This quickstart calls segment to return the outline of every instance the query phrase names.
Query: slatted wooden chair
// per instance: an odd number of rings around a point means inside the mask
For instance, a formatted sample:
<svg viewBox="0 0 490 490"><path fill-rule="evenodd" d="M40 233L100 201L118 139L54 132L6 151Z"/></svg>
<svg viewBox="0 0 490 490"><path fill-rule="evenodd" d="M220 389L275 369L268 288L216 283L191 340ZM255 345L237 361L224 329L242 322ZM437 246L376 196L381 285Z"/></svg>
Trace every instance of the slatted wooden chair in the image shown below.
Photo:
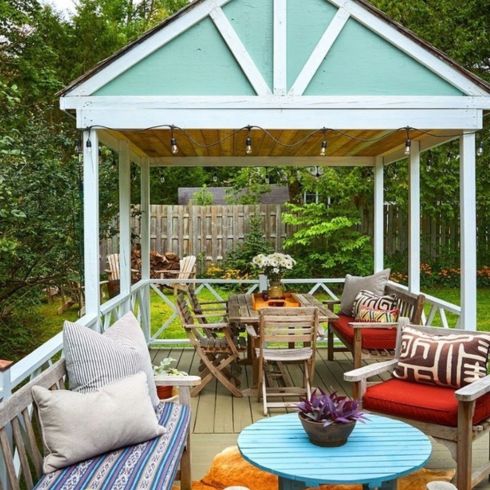
<svg viewBox="0 0 490 490"><path fill-rule="evenodd" d="M173 279L182 280L182 283L174 283L170 286L176 295L180 291L186 291L190 288L186 281L189 279L195 278L196 274L196 257L192 255L181 258L179 265L179 271L169 270L161 270L155 271L155 274L161 278L159 279Z"/></svg>
<svg viewBox="0 0 490 490"><path fill-rule="evenodd" d="M315 354L316 340L319 322L318 308L290 308L278 307L260 309L259 316L258 348L255 350L258 361L258 399L262 398L264 415L268 414L269 408L291 407L297 402L277 401L269 401L268 397L276 399L287 397L293 397L297 398L302 395L310 396L315 367ZM267 386L267 377L270 385L274 378L284 377L284 370L282 369L275 373L267 368L276 363L279 367L289 363L303 364L303 387L296 387L292 386L278 387ZM252 337L257 337L256 332L250 332ZM280 345L287 343L287 348Z"/></svg>
<svg viewBox="0 0 490 490"><path fill-rule="evenodd" d="M108 292L110 299L120 293L120 254L109 254L107 257L107 262L108 268L103 271L107 273L108 278L107 283ZM139 271L137 269L131 268L131 272L132 280L136 280L136 275ZM101 282L102 285L105 282Z"/></svg>
<svg viewBox="0 0 490 490"><path fill-rule="evenodd" d="M242 397L239 379L232 374L232 370L240 359L239 352L234 341L230 325L226 322L215 323L203 322L203 317L192 312L191 308L188 303L184 292L180 291L177 296L177 303L180 319L189 339L201 361L200 374L202 379L201 384L193 389L191 393L194 397L203 390L214 378L236 397Z"/></svg>
<svg viewBox="0 0 490 490"><path fill-rule="evenodd" d="M490 472L490 464L488 460L481 468L472 469L472 447L475 440L490 432L490 375L461 388L455 389L401 380L390 376L398 361L401 349L401 334L404 327L408 326L431 336L441 336L453 334L461 334L467 336L477 335L481 332L410 325L408 318L401 318L397 330L397 345L394 359L368 365L345 373L345 380L353 383L354 397L360 399L367 410L384 414L407 421L449 448L457 466L456 483L458 490L469 490L487 477Z"/></svg>
<svg viewBox="0 0 490 490"><path fill-rule="evenodd" d="M200 315L207 314L217 316L226 316L227 312L227 301L206 301L204 302L199 299L194 288L190 286L187 291L192 309L195 314Z"/></svg>
<svg viewBox="0 0 490 490"><path fill-rule="evenodd" d="M396 338L396 323L355 322L352 316L339 314L338 319L329 324L328 335L328 360L333 361L335 352L350 352L353 357L354 368L360 367L363 360L385 360L394 357ZM425 295L412 293L390 282L386 287L384 295L395 295L398 301L399 316L408 317L413 324L420 324L425 300ZM334 305L340 304L340 300L324 301L332 310ZM344 347L335 347L335 336L341 341Z"/></svg>

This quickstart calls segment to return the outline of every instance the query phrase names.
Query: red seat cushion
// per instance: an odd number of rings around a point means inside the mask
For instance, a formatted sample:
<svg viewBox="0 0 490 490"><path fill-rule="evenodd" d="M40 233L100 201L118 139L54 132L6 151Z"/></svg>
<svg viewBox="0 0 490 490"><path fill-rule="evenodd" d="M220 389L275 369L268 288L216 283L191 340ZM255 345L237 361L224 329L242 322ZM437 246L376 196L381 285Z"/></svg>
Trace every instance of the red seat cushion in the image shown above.
<svg viewBox="0 0 490 490"><path fill-rule="evenodd" d="M363 405L365 409L398 417L456 427L457 421L458 402L454 394L455 390L451 388L409 382L396 379L392 379L368 388L363 399ZM475 425L490 417L490 393L477 400L473 420Z"/></svg>
<svg viewBox="0 0 490 490"><path fill-rule="evenodd" d="M361 333L362 343L362 348L371 349L395 349L397 328L380 328L376 329L364 328ZM352 346L354 342L354 328L349 325L350 322L354 322L354 318L352 317L340 314L337 320L332 322L333 329L338 332L349 345Z"/></svg>

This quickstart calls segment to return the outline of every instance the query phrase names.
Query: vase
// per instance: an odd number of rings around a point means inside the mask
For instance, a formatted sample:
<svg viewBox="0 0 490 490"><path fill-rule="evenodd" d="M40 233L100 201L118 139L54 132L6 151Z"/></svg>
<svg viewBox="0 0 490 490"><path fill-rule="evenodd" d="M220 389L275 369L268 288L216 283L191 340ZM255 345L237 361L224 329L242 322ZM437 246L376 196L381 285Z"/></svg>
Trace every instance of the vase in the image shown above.
<svg viewBox="0 0 490 490"><path fill-rule="evenodd" d="M173 386L157 386L157 395L160 400L164 400L172 397L173 395Z"/></svg>
<svg viewBox="0 0 490 490"><path fill-rule="evenodd" d="M339 423L334 423L325 427L322 422L318 422L306 419L299 414L299 417L304 429L307 434L309 439L313 444L324 447L336 447L344 445L347 441L349 436L355 427L356 421L353 421L345 424Z"/></svg>
<svg viewBox="0 0 490 490"><path fill-rule="evenodd" d="M284 298L284 289L280 279L270 279L269 281L268 296L269 299L280 299Z"/></svg>

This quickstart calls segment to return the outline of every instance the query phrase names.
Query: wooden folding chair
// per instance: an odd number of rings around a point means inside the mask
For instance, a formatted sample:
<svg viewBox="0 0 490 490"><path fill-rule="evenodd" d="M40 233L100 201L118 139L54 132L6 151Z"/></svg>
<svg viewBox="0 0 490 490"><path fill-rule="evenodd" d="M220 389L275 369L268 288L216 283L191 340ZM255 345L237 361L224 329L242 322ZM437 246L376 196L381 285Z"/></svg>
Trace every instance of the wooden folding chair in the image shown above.
<svg viewBox="0 0 490 490"><path fill-rule="evenodd" d="M176 295L180 291L186 291L190 288L186 281L189 279L195 278L196 274L196 257L192 255L185 257L181 259L179 264L180 266L178 271L172 270L161 270L155 271L155 274L159 275L161 279L169 278L173 278L184 281L181 283L174 283L170 286Z"/></svg>
<svg viewBox="0 0 490 490"><path fill-rule="evenodd" d="M268 401L267 396L277 399L287 397L311 396L311 383L314 376L316 339L319 322L319 314L318 309L313 307L297 308L265 308L259 311L259 346L256 350L258 361L258 399L262 398L264 415L268 415L268 408L278 408L295 406L296 402L277 401L273 402ZM267 372L266 367L270 367L271 363L277 363L281 369L283 364L294 363L303 365L303 388L289 386L277 387L267 386L267 377L272 381L273 376L280 377L284 376L284 370L280 369L279 373Z"/></svg>
<svg viewBox="0 0 490 490"><path fill-rule="evenodd" d="M201 361L200 374L202 379L201 384L192 390L191 395L195 396L204 389L204 387L214 379L218 381L236 397L243 397L242 393L239 388L240 381L234 377L231 371L233 364L239 362L239 353L233 339L230 326L227 322L215 323L201 323L202 317L193 313L186 299L185 295L182 291L177 294L177 306L182 323L187 335Z"/></svg>

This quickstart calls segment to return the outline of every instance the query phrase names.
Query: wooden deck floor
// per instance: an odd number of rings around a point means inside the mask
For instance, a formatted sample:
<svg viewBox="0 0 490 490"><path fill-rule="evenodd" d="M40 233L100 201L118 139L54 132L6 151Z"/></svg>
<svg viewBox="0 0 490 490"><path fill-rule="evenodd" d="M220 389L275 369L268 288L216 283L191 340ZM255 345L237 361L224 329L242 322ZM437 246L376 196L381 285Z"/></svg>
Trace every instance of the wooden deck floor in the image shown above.
<svg viewBox="0 0 490 490"><path fill-rule="evenodd" d="M243 428L264 417L261 404L255 397L233 398L219 383L213 382L204 389L199 396L192 399L192 461L193 479L200 479L207 471L214 456L225 448L236 444L237 436ZM335 390L339 392L350 394L350 385L343 380L343 373L352 369L352 362L347 354L336 354L336 360L332 362L327 361L326 349L319 349L317 359L315 385L327 390ZM190 348L152 350L153 364L159 363L162 358L170 356L177 360L177 368L198 375L198 358ZM428 467L441 469L454 467L454 463L445 447L433 442L433 453ZM487 458L489 453L488 438L484 437L478 442L474 452L475 463L479 464ZM243 388L247 388L251 379L251 371L249 367L243 368L241 382ZM302 377L299 368L293 366L288 369L292 379L301 383ZM475 488L490 490L490 484L485 482ZM272 414L285 412L278 410Z"/></svg>

